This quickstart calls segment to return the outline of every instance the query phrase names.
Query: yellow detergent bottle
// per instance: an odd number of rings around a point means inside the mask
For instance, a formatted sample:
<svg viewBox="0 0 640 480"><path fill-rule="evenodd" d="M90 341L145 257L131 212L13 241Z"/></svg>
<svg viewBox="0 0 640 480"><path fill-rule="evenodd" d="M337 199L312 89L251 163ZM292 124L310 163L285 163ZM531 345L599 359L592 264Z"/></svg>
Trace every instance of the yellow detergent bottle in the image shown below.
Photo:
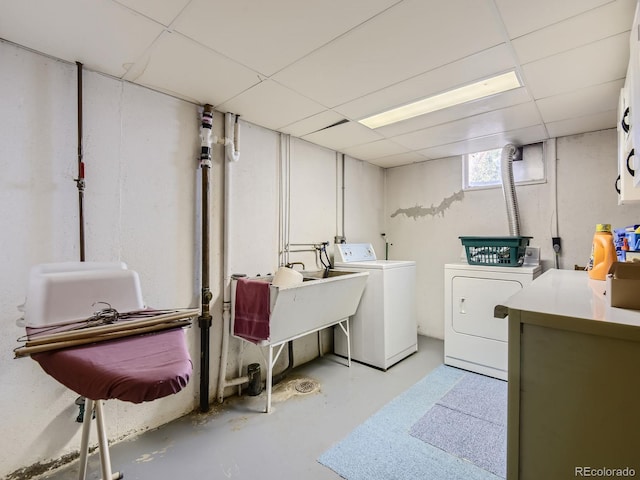
<svg viewBox="0 0 640 480"><path fill-rule="evenodd" d="M595 234L593 239L591 255L587 269L589 277L596 280L605 280L608 272L613 262L616 261L616 255L614 242L610 224L597 224Z"/></svg>

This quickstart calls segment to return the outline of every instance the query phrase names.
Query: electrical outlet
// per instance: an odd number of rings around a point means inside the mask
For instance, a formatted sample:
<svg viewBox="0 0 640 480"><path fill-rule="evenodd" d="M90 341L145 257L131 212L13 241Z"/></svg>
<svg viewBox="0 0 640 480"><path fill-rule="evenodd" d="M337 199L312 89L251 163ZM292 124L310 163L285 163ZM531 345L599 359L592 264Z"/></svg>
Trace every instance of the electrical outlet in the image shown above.
<svg viewBox="0 0 640 480"><path fill-rule="evenodd" d="M561 241L560 237L553 237L552 240L552 245L553 249L556 254L560 254L561 248Z"/></svg>
<svg viewBox="0 0 640 480"><path fill-rule="evenodd" d="M346 239L344 236L340 236L336 235L334 238L334 243L337 244L342 244L346 243Z"/></svg>

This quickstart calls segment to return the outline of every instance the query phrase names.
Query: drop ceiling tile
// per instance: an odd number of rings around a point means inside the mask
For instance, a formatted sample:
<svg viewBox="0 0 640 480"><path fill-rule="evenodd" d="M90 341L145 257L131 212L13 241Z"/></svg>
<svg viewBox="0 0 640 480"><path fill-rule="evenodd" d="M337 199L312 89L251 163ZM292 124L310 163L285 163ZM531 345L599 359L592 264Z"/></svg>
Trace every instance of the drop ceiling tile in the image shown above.
<svg viewBox="0 0 640 480"><path fill-rule="evenodd" d="M260 81L256 73L178 34L165 31L154 45L147 53L146 57L135 66L127 76L127 80L201 104L206 103L218 105L256 84Z"/></svg>
<svg viewBox="0 0 640 480"><path fill-rule="evenodd" d="M616 127L617 119L617 107L616 109L582 117L547 123L547 128L551 137L558 137L608 129Z"/></svg>
<svg viewBox="0 0 640 480"><path fill-rule="evenodd" d="M539 142L548 139L545 130L540 124L520 129L502 132L482 137L470 138L454 143L421 150L418 152L424 155L431 158L437 159L500 148L510 143L517 145L526 145Z"/></svg>
<svg viewBox="0 0 640 480"><path fill-rule="evenodd" d="M411 164L430 160L430 158L418 152L409 152L405 153L399 154L368 160L368 162L383 168L389 168Z"/></svg>
<svg viewBox="0 0 640 480"><path fill-rule="evenodd" d="M265 80L226 102L220 105L216 105L216 109L226 112L232 112L249 118L251 122L273 130L278 130L283 126L288 125L298 120L303 119L323 111L324 107L270 80Z"/></svg>
<svg viewBox="0 0 640 480"><path fill-rule="evenodd" d="M438 67L503 43L499 30L495 28L493 12L487 3L474 0L457 0L442 2L419 0L405 0L279 72L273 77L278 81L303 94L331 108Z"/></svg>
<svg viewBox="0 0 640 480"><path fill-rule="evenodd" d="M524 81L529 87L535 99L539 99L611 81L625 77L629 56L629 36L626 32L590 44L527 64L523 65Z"/></svg>
<svg viewBox="0 0 640 480"><path fill-rule="evenodd" d="M532 101L529 95L525 88L519 88L483 99L451 107L378 128L376 131L385 137L389 138L414 131L423 129L496 110Z"/></svg>
<svg viewBox="0 0 640 480"><path fill-rule="evenodd" d="M617 105L620 91L624 84L624 80L617 80L615 81L606 83L539 100L536 103L545 123L554 122L572 118L576 118L608 111Z"/></svg>
<svg viewBox="0 0 640 480"><path fill-rule="evenodd" d="M0 36L13 42L48 55L71 62L80 61L87 68L121 78L126 72L128 67L138 59L163 30L162 26L139 14L110 0L97 0L89 2L81 0L61 0L54 2L43 0L25 0L17 2L3 2L0 18Z"/></svg>
<svg viewBox="0 0 640 480"><path fill-rule="evenodd" d="M569 18L610 2L612 0L539 0L535 1L521 0L494 0L497 6L510 38L516 38L549 25Z"/></svg>
<svg viewBox="0 0 640 480"><path fill-rule="evenodd" d="M636 6L637 0L618 0L579 15L541 29L513 40L512 44L521 63L527 63L565 51L630 30Z"/></svg>
<svg viewBox="0 0 640 480"><path fill-rule="evenodd" d="M462 59L392 85L336 107L334 109L349 118L357 120L410 102L479 80L515 68L515 63L509 49L503 44L466 57Z"/></svg>
<svg viewBox="0 0 640 480"><path fill-rule="evenodd" d="M267 2L251 0L193 0L174 24L174 29L219 52L267 76L272 74L389 7L399 0L354 0L347 2L340 0L325 0L321 2L307 2L296 0L271 0Z"/></svg>
<svg viewBox="0 0 640 480"><path fill-rule="evenodd" d="M348 155L363 160L370 160L376 158L399 154L408 152L407 148L399 145L389 140L385 139L386 140L379 140L352 147L345 148L342 152Z"/></svg>
<svg viewBox="0 0 640 480"><path fill-rule="evenodd" d="M189 2L189 0L165 0L161 1L153 0L113 0L132 9L166 26L170 24Z"/></svg>
<svg viewBox="0 0 640 480"><path fill-rule="evenodd" d="M527 103L471 117L398 136L392 138L392 140L412 150L420 150L431 147L458 142L465 139L486 136L498 133L505 130L514 130L534 125L540 122L539 115L533 102Z"/></svg>
<svg viewBox="0 0 640 480"><path fill-rule="evenodd" d="M370 129L354 122L348 122L303 136L302 138L312 143L320 145L334 150L341 151L346 148L382 139L381 136Z"/></svg>
<svg viewBox="0 0 640 480"><path fill-rule="evenodd" d="M269 126L331 148L375 156L364 144L407 135L405 149L417 147L429 157L446 155L452 145L506 138L495 132L500 126L515 132L546 131L543 126L526 127L526 123L544 118L555 136L616 127L617 89L625 77L628 58L629 34L620 30L631 22L635 0L448 0L367 0L312 2L273 0L269 2L208 0L56 0L3 1L0 16L0 38L69 62L82 61L86 68L129 80L196 103L224 104L246 112L243 120ZM526 88L373 131L352 122L321 130L346 118L352 120L513 67L516 59L500 31L501 20L514 38L513 46L526 61L522 68ZM530 103L526 90L538 99L537 112L510 110ZM193 40L173 29L178 26L198 40ZM272 79L264 75L286 66ZM279 75L288 85L273 85ZM599 39L584 46L584 38ZM409 154L399 153L382 158L402 157ZM302 106L289 105L299 99Z"/></svg>
<svg viewBox="0 0 640 480"><path fill-rule="evenodd" d="M322 112L292 123L279 129L283 133L289 134L295 137L300 137L328 127L346 119L343 116L331 110L326 110Z"/></svg>

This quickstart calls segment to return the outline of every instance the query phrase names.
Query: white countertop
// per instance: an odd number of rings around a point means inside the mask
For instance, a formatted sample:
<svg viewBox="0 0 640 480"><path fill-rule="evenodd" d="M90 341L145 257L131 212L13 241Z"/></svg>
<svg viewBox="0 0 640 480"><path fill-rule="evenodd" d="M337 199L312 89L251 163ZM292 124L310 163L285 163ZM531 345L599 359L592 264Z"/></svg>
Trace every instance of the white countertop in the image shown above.
<svg viewBox="0 0 640 480"><path fill-rule="evenodd" d="M640 311L609 307L605 293L606 282L590 279L586 271L562 270L550 269L541 275L528 286L508 299L505 305L511 309L571 317L625 325L640 326Z"/></svg>

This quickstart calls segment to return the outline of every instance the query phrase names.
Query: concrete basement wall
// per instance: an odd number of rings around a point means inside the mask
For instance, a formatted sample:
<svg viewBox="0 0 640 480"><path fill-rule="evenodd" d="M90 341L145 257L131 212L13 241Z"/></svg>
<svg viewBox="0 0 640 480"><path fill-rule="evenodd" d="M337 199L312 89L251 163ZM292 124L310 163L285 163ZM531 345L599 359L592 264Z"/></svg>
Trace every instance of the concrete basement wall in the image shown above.
<svg viewBox="0 0 640 480"><path fill-rule="evenodd" d="M13 359L12 351L25 331L16 325L18 307L25 299L29 269L35 264L79 260L77 172L76 67L0 41L0 142L2 146L0 186L1 250L4 254L0 287L0 318L4 331L0 347L6 354L0 357L2 432L0 439L0 478L21 479L74 459L80 444L80 425L74 421L78 413L75 394L44 373L30 358ZM86 164L85 216L87 261L123 261L139 273L146 304L157 308L200 307L200 215L201 185L199 163L201 106L92 72L84 71L84 160ZM250 274L274 272L280 262L279 241L282 140L278 133L241 121L241 161L232 165L231 271ZM341 227L342 215L341 155L290 137L291 189L290 242L331 241ZM116 401L107 401L108 437L113 442L156 427L199 407L199 331L196 325L187 331L189 349L195 369L188 387L174 396L139 405ZM223 151L220 146L214 147L211 177L211 266L212 314L210 400L215 409L222 329ZM375 209L357 192L345 214L362 241L377 236L382 230L383 169L346 157L345 171L356 171L363 181L346 190L349 196L361 185L374 189ZM318 337L314 334L294 342L295 365L318 357ZM238 369L240 342L232 339L227 372L232 377ZM252 361L265 362L257 346L247 346L244 365ZM214 134L223 136L223 115L215 113ZM323 334L325 349L331 348L332 331ZM276 367L276 373L286 365L286 352ZM316 257L303 258L313 269Z"/></svg>
<svg viewBox="0 0 640 480"><path fill-rule="evenodd" d="M386 203L385 216L388 239L392 244L390 258L417 260L418 328L421 334L440 338L444 337L444 264L459 261L463 252L459 235L498 236L509 235L505 204L501 188L470 191L462 191L462 163L459 156L420 163L386 170ZM521 234L533 237L530 245L540 247L544 270L555 266L551 244L556 218L563 247L559 268L573 269L575 264L585 266L589 258L593 234L596 223L610 223L616 228L636 223L640 220L640 205L618 206L614 185L617 174L617 132L613 129L559 138L546 144L547 183L516 186L521 222Z"/></svg>
<svg viewBox="0 0 640 480"><path fill-rule="evenodd" d="M12 359L12 352L24 330L16 325L17 305L24 303L29 269L40 262L79 261L78 220L78 195L74 179L77 175L76 67L0 42L0 142L1 146L0 214L3 224L0 240L3 261L0 288L0 317L4 333L1 341L0 376L3 393L0 398L3 417L0 444L0 478L21 478L18 470L49 463L78 450L80 441L75 395L46 374L30 358ZM158 308L198 306L196 233L197 163L199 117L195 105L90 72L84 72L84 157L86 164L85 214L86 259L90 261L123 261L140 274L145 304ZM106 406L109 439L116 440L130 434L158 426L193 409L197 380L177 395L139 406L110 400ZM188 339L193 358L197 358L195 329L189 331Z"/></svg>
<svg viewBox="0 0 640 480"><path fill-rule="evenodd" d="M0 287L0 319L5 333L0 341L0 371L2 422L0 441L0 477L15 480L62 460L71 460L80 442L75 395L60 385L30 359L12 359L12 353L23 330L16 326L17 306L25 301L27 275L32 265L45 262L78 260L77 207L76 75L76 67L0 41L0 146L0 201L2 268ZM88 260L123 261L140 274L146 303L155 307L199 307L200 286L200 237L199 106L91 72L84 72L86 191L86 240ZM345 234L349 242L372 242L380 257L384 254L383 232L391 244L389 258L418 261L418 325L420 333L443 338L443 264L460 259L459 235L504 235L508 231L501 189L461 192L461 158L449 158L385 170L351 158L341 156L332 151L291 138L291 242L333 241L334 234ZM618 226L639 222L640 206L617 206L613 185L616 175L616 132L612 130L557 139L556 154L547 159L548 178L557 178L557 196L555 183L518 187L524 234L534 236L533 245L541 246L546 269L551 265L551 226L557 217L564 248L560 267L569 268L587 262L594 225L603 221ZM279 250L282 138L278 133L242 122L241 162L233 165L231 271L251 274L273 272L280 260ZM188 387L177 395L139 406L113 400L107 403L108 435L112 442L163 424L198 407L199 332L196 326L186 332L195 372ZM212 174L211 288L213 292L210 397L214 403L222 329L222 230L223 178L222 147L215 147ZM295 341L296 364L317 357L317 337ZM232 341L228 373L237 370L238 341ZM250 346L244 363L263 360L259 350ZM222 114L215 114L214 133L222 137ZM297 259L313 265L315 258L302 254ZM325 346L330 346L331 332L324 332Z"/></svg>

